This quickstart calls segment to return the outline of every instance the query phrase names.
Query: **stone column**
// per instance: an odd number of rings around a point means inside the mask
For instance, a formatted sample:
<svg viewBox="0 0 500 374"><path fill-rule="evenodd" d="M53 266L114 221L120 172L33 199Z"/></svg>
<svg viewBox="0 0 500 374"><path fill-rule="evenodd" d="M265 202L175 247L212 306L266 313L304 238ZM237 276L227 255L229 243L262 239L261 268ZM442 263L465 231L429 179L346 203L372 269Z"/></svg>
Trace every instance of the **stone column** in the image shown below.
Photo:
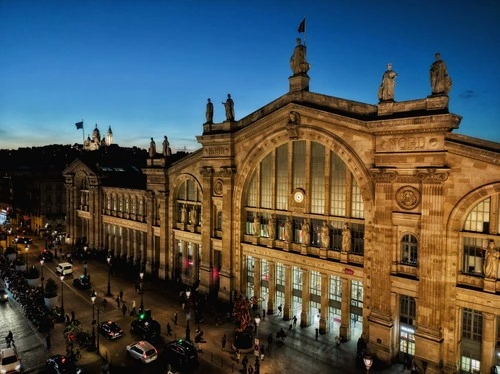
<svg viewBox="0 0 500 374"><path fill-rule="evenodd" d="M495 364L496 344L496 334L497 328L495 315L491 313L487 313L483 312L483 333L481 363L482 368L487 370L481 372L488 372L489 374L489 369Z"/></svg>
<svg viewBox="0 0 500 374"><path fill-rule="evenodd" d="M269 282L268 280L269 287L269 293L267 305L267 314L270 315L274 314L274 307L276 295L276 265L274 261L269 261L268 259L269 269Z"/></svg>
<svg viewBox="0 0 500 374"><path fill-rule="evenodd" d="M182 240L179 240L182 252L182 279L185 280L185 274L188 269L188 244L186 241Z"/></svg>
<svg viewBox="0 0 500 374"><path fill-rule="evenodd" d="M255 296L257 300L261 297L261 259L259 258L254 257L254 295L246 295L250 298L251 296Z"/></svg>
<svg viewBox="0 0 500 374"><path fill-rule="evenodd" d="M319 325L320 334L324 334L330 332L330 325L328 322L330 317L329 314L329 299L330 295L329 286L330 284L329 279L329 275L321 273L321 311Z"/></svg>
<svg viewBox="0 0 500 374"><path fill-rule="evenodd" d="M214 222L211 218L214 210L212 197L213 193L213 170L211 167L201 168L202 181L201 179L203 194L201 204L201 210L199 220L201 226L200 230L201 236L201 255L199 271L199 276L200 282L199 291L203 293L208 294L212 288L213 284L213 258L211 237L212 235ZM226 275L229 268L225 268L224 257L228 255L227 251L221 251L224 252L222 256L223 262L221 272L226 271ZM225 299L229 299L229 290L226 285ZM186 226L186 225L184 223L180 225L184 231ZM221 282L221 288L223 287Z"/></svg>
<svg viewBox="0 0 500 374"><path fill-rule="evenodd" d="M341 277L342 287L341 315L340 335L343 341L347 341L351 339L351 332L350 325L351 321L350 314L351 289L351 283L349 279Z"/></svg>
<svg viewBox="0 0 500 374"><path fill-rule="evenodd" d="M285 265L285 286L284 299L285 297L283 308L283 320L288 321L291 317L292 295L293 284L292 269L291 265Z"/></svg>
<svg viewBox="0 0 500 374"><path fill-rule="evenodd" d="M301 324L300 322L301 327L306 327L310 325L310 312L309 314L310 308L310 271L306 269L302 269L302 305L301 320Z"/></svg>

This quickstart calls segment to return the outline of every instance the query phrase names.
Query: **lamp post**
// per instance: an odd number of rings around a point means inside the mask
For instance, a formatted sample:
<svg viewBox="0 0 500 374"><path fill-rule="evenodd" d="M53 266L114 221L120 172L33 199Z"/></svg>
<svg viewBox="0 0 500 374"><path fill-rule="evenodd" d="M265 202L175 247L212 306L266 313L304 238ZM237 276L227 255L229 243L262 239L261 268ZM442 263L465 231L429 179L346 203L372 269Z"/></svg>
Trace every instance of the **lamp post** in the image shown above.
<svg viewBox="0 0 500 374"><path fill-rule="evenodd" d="M363 358L364 364L367 370L367 372L368 374L373 363L373 359L371 355L368 353L367 352Z"/></svg>
<svg viewBox="0 0 500 374"><path fill-rule="evenodd" d="M65 313L64 312L64 292L63 294L64 288L64 275L62 275L60 276L61 284L61 313L64 318Z"/></svg>
<svg viewBox="0 0 500 374"><path fill-rule="evenodd" d="M144 272L140 272L140 284L141 298L140 311L142 312L144 311L143 296L143 282Z"/></svg>
<svg viewBox="0 0 500 374"><path fill-rule="evenodd" d="M96 349L95 344L95 337L96 339L95 332L95 322L96 324L95 317L95 302L97 295L95 291L93 291L91 295L92 308L93 312L92 329L92 339L91 344L90 351L94 351Z"/></svg>
<svg viewBox="0 0 500 374"><path fill-rule="evenodd" d="M26 274L28 271L28 254L29 246L27 243L25 247L26 259Z"/></svg>
<svg viewBox="0 0 500 374"><path fill-rule="evenodd" d="M44 260L42 259L40 260L41 270L41 288L43 294L44 291L44 281L43 270Z"/></svg>
<svg viewBox="0 0 500 374"><path fill-rule="evenodd" d="M108 266L108 277L107 292L107 296L112 296L111 291L110 279L111 271L111 257L108 256L107 258Z"/></svg>

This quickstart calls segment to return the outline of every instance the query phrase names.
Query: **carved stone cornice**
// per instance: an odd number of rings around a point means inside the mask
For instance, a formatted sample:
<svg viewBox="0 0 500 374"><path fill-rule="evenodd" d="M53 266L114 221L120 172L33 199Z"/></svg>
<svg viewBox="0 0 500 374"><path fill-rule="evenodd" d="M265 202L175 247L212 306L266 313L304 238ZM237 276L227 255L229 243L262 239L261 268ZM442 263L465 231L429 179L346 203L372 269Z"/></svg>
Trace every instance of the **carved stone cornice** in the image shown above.
<svg viewBox="0 0 500 374"><path fill-rule="evenodd" d="M449 172L445 170L439 170L430 168L417 170L410 174L400 174L396 169L376 168L371 168L371 177L373 181L378 182L412 183L440 183L446 181L449 175Z"/></svg>
<svg viewBox="0 0 500 374"><path fill-rule="evenodd" d="M438 183L446 181L448 179L449 173L446 171L439 171L435 169L427 168L429 169L422 170L418 170L415 175L419 181L426 183Z"/></svg>
<svg viewBox="0 0 500 374"><path fill-rule="evenodd" d="M217 177L229 177L235 174L236 174L236 168L234 167L221 167L220 169L213 174Z"/></svg>
<svg viewBox="0 0 500 374"><path fill-rule="evenodd" d="M395 170L383 168L379 168L375 169L371 169L371 177L373 181L378 182L392 182L397 178L398 174Z"/></svg>
<svg viewBox="0 0 500 374"><path fill-rule="evenodd" d="M463 157L477 160L491 164L496 165L500 165L500 158L497 152L495 152L483 149L465 147L461 144L447 143L448 151L451 153L456 154Z"/></svg>
<svg viewBox="0 0 500 374"><path fill-rule="evenodd" d="M214 172L213 168L209 166L205 166L205 167L200 168L200 174L204 177L210 177L212 176Z"/></svg>

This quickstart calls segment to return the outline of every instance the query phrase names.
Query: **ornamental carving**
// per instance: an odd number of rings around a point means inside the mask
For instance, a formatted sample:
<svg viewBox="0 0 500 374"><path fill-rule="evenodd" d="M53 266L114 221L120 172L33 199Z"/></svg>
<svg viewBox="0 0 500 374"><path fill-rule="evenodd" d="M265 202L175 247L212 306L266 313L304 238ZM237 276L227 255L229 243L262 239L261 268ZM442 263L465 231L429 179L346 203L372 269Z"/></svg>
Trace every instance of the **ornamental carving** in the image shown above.
<svg viewBox="0 0 500 374"><path fill-rule="evenodd" d="M415 188L411 186L402 186L396 193L396 202L402 209L407 210L412 210L420 204L421 199L421 195L419 191Z"/></svg>
<svg viewBox="0 0 500 374"><path fill-rule="evenodd" d="M210 156L224 156L229 155L229 147L227 146L208 146L204 148L204 151L205 155Z"/></svg>
<svg viewBox="0 0 500 374"><path fill-rule="evenodd" d="M286 130L290 139L292 140L294 139L298 139L298 127L300 124L301 118L299 113L294 111L291 111L289 116L289 120L286 126Z"/></svg>
<svg viewBox="0 0 500 374"><path fill-rule="evenodd" d="M222 195L223 191L223 184L222 180L219 179L215 181L214 186L214 190L213 188L214 194L219 196Z"/></svg>
<svg viewBox="0 0 500 374"><path fill-rule="evenodd" d="M200 174L204 177L209 177L213 174L213 170L212 167L208 166L200 168Z"/></svg>
<svg viewBox="0 0 500 374"><path fill-rule="evenodd" d="M398 175L396 171L389 170L385 169L372 169L372 171L371 176L374 181L381 182L390 182L395 180Z"/></svg>
<svg viewBox="0 0 500 374"><path fill-rule="evenodd" d="M423 182L429 182L433 183L446 181L448 179L449 173L447 172L440 172L434 169L426 169L428 170L423 170L417 171L416 175L417 179Z"/></svg>
<svg viewBox="0 0 500 374"><path fill-rule="evenodd" d="M215 171L215 176L222 177L229 177L234 174L236 173L236 169L233 167L221 167L216 173Z"/></svg>

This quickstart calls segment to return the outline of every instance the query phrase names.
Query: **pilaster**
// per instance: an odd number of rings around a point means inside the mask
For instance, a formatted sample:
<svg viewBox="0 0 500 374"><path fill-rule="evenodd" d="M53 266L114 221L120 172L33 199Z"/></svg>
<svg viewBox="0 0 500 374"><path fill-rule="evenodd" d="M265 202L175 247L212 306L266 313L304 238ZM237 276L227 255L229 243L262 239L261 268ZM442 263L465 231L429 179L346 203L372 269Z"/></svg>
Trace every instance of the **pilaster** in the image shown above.
<svg viewBox="0 0 500 374"><path fill-rule="evenodd" d="M350 325L351 321L350 314L351 289L350 279L341 277L342 292L341 311L341 324L339 329L340 331L340 336L343 341L349 341L351 338L351 332Z"/></svg>
<svg viewBox="0 0 500 374"><path fill-rule="evenodd" d="M310 325L309 317L310 295L310 271L306 268L302 268L302 304L301 321L300 323L301 327L306 327Z"/></svg>
<svg viewBox="0 0 500 374"><path fill-rule="evenodd" d="M289 265L284 265L285 269L285 299L283 307L283 320L287 321L291 319L292 292L293 283L292 274L292 267Z"/></svg>
<svg viewBox="0 0 500 374"><path fill-rule="evenodd" d="M270 315L274 314L274 309L276 290L276 269L275 262L273 261L269 261L268 259L269 271L269 291L267 307L267 314Z"/></svg>
<svg viewBox="0 0 500 374"><path fill-rule="evenodd" d="M496 344L496 334L497 328L495 315L491 313L487 313L483 312L483 333L481 362L482 372L485 373L489 373L489 369L495 364Z"/></svg>
<svg viewBox="0 0 500 374"><path fill-rule="evenodd" d="M321 311L319 325L320 334L324 334L330 332L330 326L328 323L329 317L330 319L329 312L329 275L322 273L321 276Z"/></svg>

